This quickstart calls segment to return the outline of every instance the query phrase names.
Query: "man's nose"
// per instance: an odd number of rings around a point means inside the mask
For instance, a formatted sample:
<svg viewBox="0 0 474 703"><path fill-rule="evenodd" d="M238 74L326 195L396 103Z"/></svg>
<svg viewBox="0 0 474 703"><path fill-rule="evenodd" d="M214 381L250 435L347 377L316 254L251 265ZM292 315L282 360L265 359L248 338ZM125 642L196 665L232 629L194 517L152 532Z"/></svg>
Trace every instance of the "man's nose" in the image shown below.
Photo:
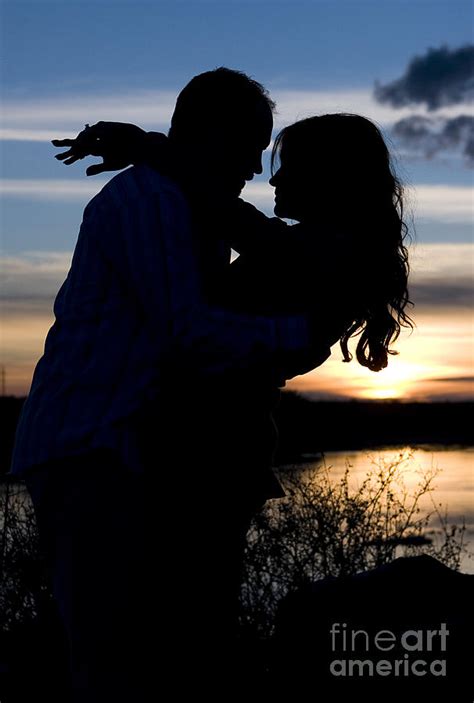
<svg viewBox="0 0 474 703"><path fill-rule="evenodd" d="M255 175L259 175L263 173L262 155L260 154L257 158L257 159L254 165L253 171Z"/></svg>
<svg viewBox="0 0 474 703"><path fill-rule="evenodd" d="M259 175L263 173L262 156L262 152L260 152L253 157L251 161L249 159L248 166L249 164L248 177L246 180L252 180L254 175Z"/></svg>

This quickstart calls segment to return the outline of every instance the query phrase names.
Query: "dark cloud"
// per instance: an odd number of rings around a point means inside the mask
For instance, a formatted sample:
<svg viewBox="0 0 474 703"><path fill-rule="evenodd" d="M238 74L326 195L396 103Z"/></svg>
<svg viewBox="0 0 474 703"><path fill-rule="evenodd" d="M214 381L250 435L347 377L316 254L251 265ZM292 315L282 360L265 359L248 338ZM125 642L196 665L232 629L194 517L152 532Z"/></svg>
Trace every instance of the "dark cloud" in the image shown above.
<svg viewBox="0 0 474 703"><path fill-rule="evenodd" d="M440 382L469 383L474 382L474 376L459 376L455 377L449 377L431 378L427 380L434 382Z"/></svg>
<svg viewBox="0 0 474 703"><path fill-rule="evenodd" d="M376 83L374 97L381 103L387 103L395 107L419 104L426 104L429 110L435 110L444 106L468 102L474 96L474 45L467 45L452 50L445 46L438 49L429 49L424 56L417 56L410 62L404 75L399 79L384 85Z"/></svg>
<svg viewBox="0 0 474 703"><path fill-rule="evenodd" d="M440 280L416 281L410 285L410 298L415 304L416 308L420 307L441 308L467 308L471 309L474 301L474 292L472 282L469 280L452 281L439 279Z"/></svg>
<svg viewBox="0 0 474 703"><path fill-rule="evenodd" d="M468 165L474 166L474 117L466 115L461 115L451 119L429 117L414 115L396 122L393 128L393 134L399 140L401 145L415 151L422 151L426 158L431 158L442 151L460 150L464 156Z"/></svg>

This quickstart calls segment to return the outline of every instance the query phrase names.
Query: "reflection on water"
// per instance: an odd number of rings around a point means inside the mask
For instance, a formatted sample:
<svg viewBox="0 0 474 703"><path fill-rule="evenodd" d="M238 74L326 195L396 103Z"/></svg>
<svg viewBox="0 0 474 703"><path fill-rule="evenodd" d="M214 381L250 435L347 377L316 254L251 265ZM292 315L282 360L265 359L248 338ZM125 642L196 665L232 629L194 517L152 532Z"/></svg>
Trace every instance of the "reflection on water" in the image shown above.
<svg viewBox="0 0 474 703"><path fill-rule="evenodd" d="M331 475L335 481L343 475L348 461L351 468L350 472L351 480L356 485L362 482L368 472L381 460L387 464L401 455L411 452L411 460L404 465L404 482L408 490L415 490L420 478L420 471L440 470L432 484L434 490L431 495L437 505L441 504L448 512L449 524L461 525L464 518L466 526L465 538L470 551L474 553L474 447L466 448L444 448L438 446L431 448L416 449L404 448L396 448L335 452L326 453L323 457L313 458L301 466L302 471L306 467L313 469L317 466L331 467ZM461 564L461 571L474 573L474 558L465 556ZM433 510L433 503L428 495L420 503L421 509ZM1 528L5 485L0 484L0 530ZM24 494L21 486L16 484L14 492L20 492L13 498L13 502Z"/></svg>
<svg viewBox="0 0 474 703"><path fill-rule="evenodd" d="M407 447L349 452L329 452L321 458L314 458L305 465L313 470L316 466L324 465L331 468L331 476L337 481L343 474L349 462L351 480L354 486L359 485L374 466L381 462L387 464L410 451L412 459L404 465L404 482L409 491L414 490L419 482L421 472L439 470L432 484L434 491L420 502L420 507L424 510L433 510L432 499L448 511L449 524L461 525L464 517L466 528L465 538L469 543L468 548L474 553L474 447L466 448L436 448L411 449ZM461 571L474 573L474 558L464 557L461 566Z"/></svg>

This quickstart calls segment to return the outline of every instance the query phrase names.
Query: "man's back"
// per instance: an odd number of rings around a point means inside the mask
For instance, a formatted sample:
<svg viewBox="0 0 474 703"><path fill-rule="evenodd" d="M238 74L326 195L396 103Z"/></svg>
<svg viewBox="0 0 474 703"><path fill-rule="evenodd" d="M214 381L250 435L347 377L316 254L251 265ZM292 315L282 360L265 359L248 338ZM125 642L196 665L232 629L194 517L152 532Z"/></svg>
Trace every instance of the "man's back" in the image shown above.
<svg viewBox="0 0 474 703"><path fill-rule="evenodd" d="M174 184L147 167L130 168L116 177L87 205L69 273L58 294L54 307L56 319L47 336L44 353L36 368L31 389L20 420L12 469L14 473L21 474L30 466L68 455L76 455L97 447L116 447L125 441L129 446L123 448L129 463L137 463L139 448L133 446L134 437L123 427L130 424L128 419L147 402L155 399L159 391L169 343L170 319L169 295L162 233L173 221L173 229L179 228L183 238L190 237L186 203ZM142 296L153 296L153 305L145 307ZM153 280L153 288L146 287L147 269ZM155 312L152 317L146 313L151 308ZM137 278L143 285L137 287Z"/></svg>
<svg viewBox="0 0 474 703"><path fill-rule="evenodd" d="M126 465L142 470L141 443L137 433L137 414L159 398L163 383L169 376L169 360L176 371L184 370L194 379L216 378L228 372L262 374L277 381L309 370L329 356L329 349L324 342L316 350L306 316L279 316L275 318L237 313L207 305L203 298L201 276L188 205L176 184L143 165L118 175L87 205L70 272L56 300L55 311L57 319L46 340L45 352L36 369L30 394L25 404L18 428L12 470L14 474L21 475L30 467L60 458L87 453L98 448L113 448Z"/></svg>

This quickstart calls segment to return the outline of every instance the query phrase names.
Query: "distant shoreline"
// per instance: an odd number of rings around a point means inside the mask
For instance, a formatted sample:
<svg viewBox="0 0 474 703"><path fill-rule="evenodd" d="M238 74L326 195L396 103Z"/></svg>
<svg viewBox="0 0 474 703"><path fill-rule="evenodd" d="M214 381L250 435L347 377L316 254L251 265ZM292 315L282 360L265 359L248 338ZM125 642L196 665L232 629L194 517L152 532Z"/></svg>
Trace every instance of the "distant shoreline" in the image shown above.
<svg viewBox="0 0 474 703"><path fill-rule="evenodd" d="M310 454L316 455L333 451L354 451L370 449L410 446L421 448L427 446L467 448L474 445L474 436L472 430L474 414L474 401L436 403L396 401L314 401L293 392L284 392L275 415L280 434L277 464Z"/></svg>
<svg viewBox="0 0 474 703"><path fill-rule="evenodd" d="M274 414L279 431L279 447L274 464L279 465L293 461L305 461L308 456L317 456L329 452L347 451L408 446L419 447L457 447L464 449L474 446L474 434L472 430L474 415L474 401L416 402L381 400L315 401L293 391L282 391L280 403ZM5 473L9 467L17 422L25 398L6 396L0 398L3 438L0 448L0 473Z"/></svg>

